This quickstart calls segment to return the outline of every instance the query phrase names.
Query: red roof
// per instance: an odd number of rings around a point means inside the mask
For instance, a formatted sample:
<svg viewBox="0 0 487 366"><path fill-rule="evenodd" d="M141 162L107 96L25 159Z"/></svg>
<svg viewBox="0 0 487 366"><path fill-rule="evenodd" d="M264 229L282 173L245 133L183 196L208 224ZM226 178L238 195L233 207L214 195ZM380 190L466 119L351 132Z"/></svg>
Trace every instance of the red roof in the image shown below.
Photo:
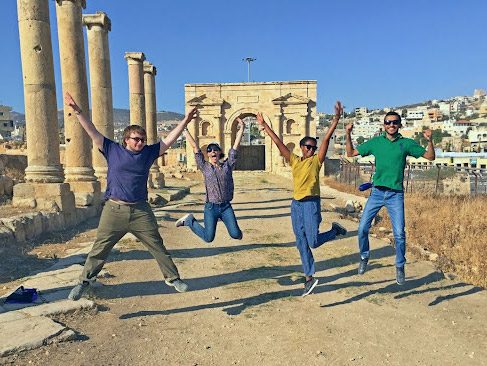
<svg viewBox="0 0 487 366"><path fill-rule="evenodd" d="M454 123L458 123L465 124L470 124L473 122L465 120L464 120L460 120Z"/></svg>

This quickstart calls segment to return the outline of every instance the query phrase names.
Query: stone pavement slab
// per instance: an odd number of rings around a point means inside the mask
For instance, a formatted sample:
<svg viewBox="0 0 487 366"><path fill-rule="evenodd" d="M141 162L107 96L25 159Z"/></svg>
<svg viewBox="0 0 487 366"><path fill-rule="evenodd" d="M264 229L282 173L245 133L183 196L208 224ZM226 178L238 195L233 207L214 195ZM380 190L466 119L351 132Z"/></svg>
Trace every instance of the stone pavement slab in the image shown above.
<svg viewBox="0 0 487 366"><path fill-rule="evenodd" d="M19 319L6 322L0 323L0 357L2 357L15 352L37 348L45 344L55 341L62 341L76 339L76 334L62 325L51 320L45 317L32 317L30 318Z"/></svg>
<svg viewBox="0 0 487 366"><path fill-rule="evenodd" d="M54 315L73 312L77 310L87 309L94 308L96 304L92 301L84 298L79 299L81 300L76 301L68 300L68 299L52 303L48 303L28 308L21 310L21 314L26 314L33 317L42 316Z"/></svg>

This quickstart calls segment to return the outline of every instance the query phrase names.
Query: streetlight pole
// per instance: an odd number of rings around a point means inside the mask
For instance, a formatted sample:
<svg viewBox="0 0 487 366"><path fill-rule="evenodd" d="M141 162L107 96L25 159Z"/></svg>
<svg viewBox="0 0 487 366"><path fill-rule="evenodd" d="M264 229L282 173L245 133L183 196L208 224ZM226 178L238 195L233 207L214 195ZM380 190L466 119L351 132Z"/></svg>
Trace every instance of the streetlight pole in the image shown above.
<svg viewBox="0 0 487 366"><path fill-rule="evenodd" d="M256 59L250 57L246 57L248 58L242 59L242 61L246 61L248 64L248 82L250 82L250 63L254 61L256 61Z"/></svg>

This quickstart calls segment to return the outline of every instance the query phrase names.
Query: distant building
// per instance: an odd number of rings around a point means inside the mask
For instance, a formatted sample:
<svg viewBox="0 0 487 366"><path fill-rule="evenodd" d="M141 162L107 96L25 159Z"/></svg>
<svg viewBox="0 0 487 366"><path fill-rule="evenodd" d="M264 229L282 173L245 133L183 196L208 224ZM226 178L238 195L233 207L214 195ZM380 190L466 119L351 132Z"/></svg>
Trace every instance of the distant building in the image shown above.
<svg viewBox="0 0 487 366"><path fill-rule="evenodd" d="M354 113L355 111L355 117L358 119L360 119L366 116L368 112L368 111L367 107L358 107L360 108L355 108Z"/></svg>
<svg viewBox="0 0 487 366"><path fill-rule="evenodd" d="M486 91L482 89L475 89L474 92L474 97L479 97L484 96L486 95Z"/></svg>
<svg viewBox="0 0 487 366"><path fill-rule="evenodd" d="M470 150L473 152L487 152L487 130L483 129L484 130L473 130L469 131L468 135L468 139L470 143Z"/></svg>
<svg viewBox="0 0 487 366"><path fill-rule="evenodd" d="M325 126L327 124L327 120L326 115L325 113L317 113L316 116L316 126Z"/></svg>
<svg viewBox="0 0 487 366"><path fill-rule="evenodd" d="M7 106L0 105L0 134L3 138L7 137L11 135L12 131L14 131L14 124L13 120L10 119L10 112L12 109L11 107Z"/></svg>
<svg viewBox="0 0 487 366"><path fill-rule="evenodd" d="M425 111L421 110L408 110L407 112L406 119L411 120L421 120L423 119L425 115Z"/></svg>
<svg viewBox="0 0 487 366"><path fill-rule="evenodd" d="M440 112L439 114L439 111L435 109L427 111L427 115L428 119L433 122L437 121L441 121L442 120L442 116Z"/></svg>

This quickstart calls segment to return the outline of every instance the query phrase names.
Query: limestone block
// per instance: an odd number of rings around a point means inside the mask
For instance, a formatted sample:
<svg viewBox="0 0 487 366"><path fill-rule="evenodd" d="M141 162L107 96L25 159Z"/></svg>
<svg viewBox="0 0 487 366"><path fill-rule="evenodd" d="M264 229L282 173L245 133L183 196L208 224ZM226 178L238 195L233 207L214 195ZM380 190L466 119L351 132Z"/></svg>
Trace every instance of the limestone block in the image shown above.
<svg viewBox="0 0 487 366"><path fill-rule="evenodd" d="M69 212L63 211L65 225L66 227L70 227L74 226L77 222L76 212L76 208L74 207L73 206L73 210Z"/></svg>
<svg viewBox="0 0 487 366"><path fill-rule="evenodd" d="M14 197L21 198L34 198L35 196L35 191L33 185L28 183L18 183L20 184L16 184L13 188L13 193Z"/></svg>
<svg viewBox="0 0 487 366"><path fill-rule="evenodd" d="M149 193L148 196L148 202L151 204L159 206L163 206L163 205L167 204L168 200L167 200L160 195L155 193Z"/></svg>
<svg viewBox="0 0 487 366"><path fill-rule="evenodd" d="M9 196L12 196L13 194L13 189L14 183L13 179L7 176L3 176L4 190L5 194Z"/></svg>
<svg viewBox="0 0 487 366"><path fill-rule="evenodd" d="M75 208L76 218L77 222L81 222L85 220L86 218L86 211L81 208L77 207Z"/></svg>
<svg viewBox="0 0 487 366"><path fill-rule="evenodd" d="M355 208L354 203L352 200L348 200L346 203L346 204L345 208L347 213L351 213L355 212Z"/></svg>
<svg viewBox="0 0 487 366"><path fill-rule="evenodd" d="M93 202L93 194L83 192L81 193L75 193L75 202L76 206L88 206L92 204Z"/></svg>
<svg viewBox="0 0 487 366"><path fill-rule="evenodd" d="M51 231L55 231L63 229L65 224L64 219L64 215L60 212L42 212L43 216L46 217L47 223L47 227L46 231L50 232Z"/></svg>
<svg viewBox="0 0 487 366"><path fill-rule="evenodd" d="M39 183L34 185L33 185L35 192L35 197L44 197L42 198L53 197L64 196L70 193L70 188L69 184L63 183L47 183L43 184Z"/></svg>
<svg viewBox="0 0 487 366"><path fill-rule="evenodd" d="M12 201L12 205L15 207L28 207L33 208L37 207L37 204L35 199L33 198L24 198L26 199L21 198L13 197Z"/></svg>
<svg viewBox="0 0 487 366"><path fill-rule="evenodd" d="M42 234L46 226L44 222L46 221L46 218L39 212L35 212L37 213L29 213L25 215L26 218L32 220L32 225L34 233L33 237L36 237Z"/></svg>
<svg viewBox="0 0 487 366"><path fill-rule="evenodd" d="M66 213L73 213L75 209L75 199L74 194L73 192L69 192L69 193L62 196L55 197L55 201L60 210Z"/></svg>
<svg viewBox="0 0 487 366"><path fill-rule="evenodd" d="M9 245L11 242L15 240L14 232L6 226L0 225L0 247Z"/></svg>
<svg viewBox="0 0 487 366"><path fill-rule="evenodd" d="M22 222L22 220L17 217L12 217L14 218L7 218L1 219L1 223L6 227L12 231L16 240L19 241L25 241L26 237L26 232L24 222Z"/></svg>
<svg viewBox="0 0 487 366"><path fill-rule="evenodd" d="M60 211L60 209L55 200L56 199L48 198L39 198L35 201L37 202L37 206L40 210L53 211Z"/></svg>

